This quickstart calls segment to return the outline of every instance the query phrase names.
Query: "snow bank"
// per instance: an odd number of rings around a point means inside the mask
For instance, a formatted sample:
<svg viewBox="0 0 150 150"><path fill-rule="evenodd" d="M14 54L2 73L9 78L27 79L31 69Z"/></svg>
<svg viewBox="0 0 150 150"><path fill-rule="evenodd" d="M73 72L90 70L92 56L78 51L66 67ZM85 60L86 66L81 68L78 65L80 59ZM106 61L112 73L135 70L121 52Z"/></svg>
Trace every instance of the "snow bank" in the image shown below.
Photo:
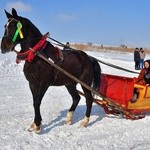
<svg viewBox="0 0 150 150"><path fill-rule="evenodd" d="M79 128L79 125L84 116L85 110L85 101L83 97L78 106L75 112L74 117L74 123L70 126L64 125L64 121L68 110L71 104L72 100L65 87L50 87L44 97L42 103L41 107L41 111L43 119L43 128L42 133L38 135L34 133L29 133L27 129L33 120L33 113L34 115L31 93L29 89L28 84L22 72L23 63L16 65L15 62L9 59L0 59L0 129L0 149L3 150L50 150L120 150L150 150L150 118L148 115L143 119L137 120L135 121L127 120L119 116L108 115L104 113L103 109L97 105L94 104L93 107L90 122L88 128ZM133 54L125 53L127 54L117 53L108 53L88 52L88 54L93 56L104 61L129 69L134 70ZM127 76L135 76L134 74L123 72L107 66L101 64L102 72L106 73L122 75Z"/></svg>
<svg viewBox="0 0 150 150"><path fill-rule="evenodd" d="M2 61L0 61L0 76L5 75L13 75L13 76L17 75L22 74L22 70L23 64L22 63L18 65L14 62L10 62L12 61L10 59L6 59Z"/></svg>

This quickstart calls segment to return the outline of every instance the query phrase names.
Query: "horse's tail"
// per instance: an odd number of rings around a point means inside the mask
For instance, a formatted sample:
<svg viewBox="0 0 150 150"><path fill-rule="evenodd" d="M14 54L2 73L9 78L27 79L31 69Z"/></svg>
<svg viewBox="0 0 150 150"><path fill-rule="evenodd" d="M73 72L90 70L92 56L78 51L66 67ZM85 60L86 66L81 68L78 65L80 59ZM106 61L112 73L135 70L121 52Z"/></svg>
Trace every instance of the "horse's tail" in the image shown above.
<svg viewBox="0 0 150 150"><path fill-rule="evenodd" d="M98 90L100 85L100 81L101 83L100 79L101 73L101 69L99 64L95 58L91 57L90 58L90 59L93 65L94 69L94 73L93 84L93 88L96 90Z"/></svg>

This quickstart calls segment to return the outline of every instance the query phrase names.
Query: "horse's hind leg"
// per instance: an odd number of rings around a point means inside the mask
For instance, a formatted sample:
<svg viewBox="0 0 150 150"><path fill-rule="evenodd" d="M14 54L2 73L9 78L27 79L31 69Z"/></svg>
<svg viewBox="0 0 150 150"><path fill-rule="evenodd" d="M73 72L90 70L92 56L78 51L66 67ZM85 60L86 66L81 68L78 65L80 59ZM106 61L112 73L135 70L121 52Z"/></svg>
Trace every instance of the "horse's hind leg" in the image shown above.
<svg viewBox="0 0 150 150"><path fill-rule="evenodd" d="M90 116L92 107L93 99L91 92L91 91L88 90L82 86L82 88L85 94L86 101L86 105L87 109L86 107L86 113L84 118L80 125L81 126L86 127L89 121Z"/></svg>
<svg viewBox="0 0 150 150"><path fill-rule="evenodd" d="M73 102L67 114L66 120L66 124L70 124L68 125L72 124L72 122L73 114L80 100L80 96L77 91L76 88L76 84L68 84L70 85L66 85L66 87L71 96L72 96Z"/></svg>

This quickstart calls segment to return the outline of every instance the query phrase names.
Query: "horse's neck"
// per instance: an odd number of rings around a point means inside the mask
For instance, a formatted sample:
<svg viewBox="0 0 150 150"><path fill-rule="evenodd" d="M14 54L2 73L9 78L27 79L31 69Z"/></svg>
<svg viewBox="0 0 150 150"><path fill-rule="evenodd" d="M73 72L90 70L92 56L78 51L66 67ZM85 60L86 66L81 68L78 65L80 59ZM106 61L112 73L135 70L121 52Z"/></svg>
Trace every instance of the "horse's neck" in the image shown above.
<svg viewBox="0 0 150 150"><path fill-rule="evenodd" d="M53 61L57 61L55 50L55 47L49 42L47 42L47 45L43 52L45 53L47 57L52 59Z"/></svg>
<svg viewBox="0 0 150 150"><path fill-rule="evenodd" d="M43 35L39 36L31 36L27 37L27 38L24 43L23 41L20 45L21 45L21 48L22 52L23 52L29 49L30 48L34 47L38 42L42 36Z"/></svg>
<svg viewBox="0 0 150 150"><path fill-rule="evenodd" d="M24 52L30 49L28 48L32 48L34 45L34 43L29 43L31 42L27 43L21 43L21 52Z"/></svg>
<svg viewBox="0 0 150 150"><path fill-rule="evenodd" d="M25 35L26 39L25 37L24 42L21 43L21 47L23 52L27 50L31 47L31 48L37 44L40 39L41 39L42 35L38 28L29 21L29 23L28 21L29 27L25 34L26 36Z"/></svg>

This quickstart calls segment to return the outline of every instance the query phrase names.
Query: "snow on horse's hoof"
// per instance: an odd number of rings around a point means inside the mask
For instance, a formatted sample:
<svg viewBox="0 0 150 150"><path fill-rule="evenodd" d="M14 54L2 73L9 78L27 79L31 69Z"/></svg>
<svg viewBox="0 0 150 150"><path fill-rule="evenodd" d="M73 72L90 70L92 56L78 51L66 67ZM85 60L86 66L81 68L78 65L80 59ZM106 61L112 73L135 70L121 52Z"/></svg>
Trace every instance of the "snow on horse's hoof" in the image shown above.
<svg viewBox="0 0 150 150"><path fill-rule="evenodd" d="M65 121L66 126L67 125L71 125L72 124L72 120L68 121Z"/></svg>
<svg viewBox="0 0 150 150"><path fill-rule="evenodd" d="M72 124L73 112L74 111L70 111L67 113L67 117L65 123L65 124L70 125Z"/></svg>
<svg viewBox="0 0 150 150"><path fill-rule="evenodd" d="M81 121L80 127L87 127L87 125L89 121L89 117L85 117L82 122Z"/></svg>
<svg viewBox="0 0 150 150"><path fill-rule="evenodd" d="M29 128L28 130L29 132L33 132L34 131L35 123L32 123Z"/></svg>
<svg viewBox="0 0 150 150"><path fill-rule="evenodd" d="M37 126L36 125L35 123L32 123L28 130L29 132L33 132L33 130L36 134L40 133L42 125L41 127L41 125Z"/></svg>
<svg viewBox="0 0 150 150"><path fill-rule="evenodd" d="M41 132L42 126L40 124L37 128L37 125L34 131L37 135L38 134Z"/></svg>

